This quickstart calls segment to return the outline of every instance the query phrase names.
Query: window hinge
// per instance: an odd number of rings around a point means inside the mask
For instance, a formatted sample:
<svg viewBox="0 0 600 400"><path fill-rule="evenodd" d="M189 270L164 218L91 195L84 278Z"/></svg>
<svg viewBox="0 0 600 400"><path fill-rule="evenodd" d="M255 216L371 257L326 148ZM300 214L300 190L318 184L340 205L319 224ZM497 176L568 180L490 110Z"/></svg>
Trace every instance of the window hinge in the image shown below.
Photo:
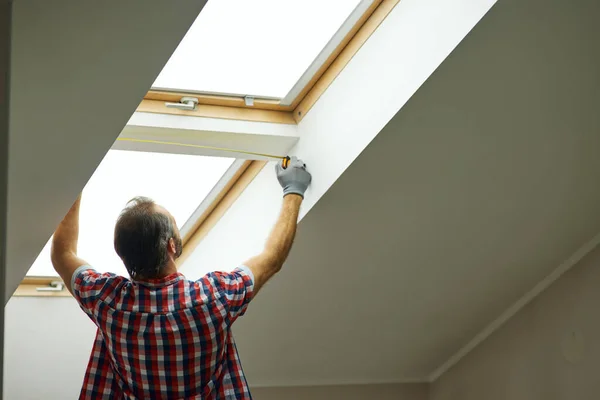
<svg viewBox="0 0 600 400"><path fill-rule="evenodd" d="M64 283L60 281L54 281L50 283L48 287L36 287L36 291L57 292L61 292L64 288Z"/></svg>
<svg viewBox="0 0 600 400"><path fill-rule="evenodd" d="M254 106L254 97L252 96L246 96L244 97L245 105L249 107L250 107Z"/></svg>
<svg viewBox="0 0 600 400"><path fill-rule="evenodd" d="M192 97L182 97L179 103L169 102L165 102L165 106L169 108L175 108L183 110L195 110L197 105L199 101L198 98Z"/></svg>

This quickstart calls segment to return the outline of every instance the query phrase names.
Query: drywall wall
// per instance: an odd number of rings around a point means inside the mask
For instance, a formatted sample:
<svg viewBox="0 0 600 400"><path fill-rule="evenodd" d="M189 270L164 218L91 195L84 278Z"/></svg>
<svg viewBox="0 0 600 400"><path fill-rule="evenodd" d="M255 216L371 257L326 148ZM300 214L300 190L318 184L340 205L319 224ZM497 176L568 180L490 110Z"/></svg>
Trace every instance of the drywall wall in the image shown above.
<svg viewBox="0 0 600 400"><path fill-rule="evenodd" d="M381 384L379 385L352 385L330 386L288 387L254 388L252 392L254 400L367 400L428 400L428 384Z"/></svg>
<svg viewBox="0 0 600 400"><path fill-rule="evenodd" d="M600 392L600 382L598 378L598 366L600 362L600 320L597 315L600 302L600 248L596 248L577 265L565 274L543 293L518 313L505 325L431 385L431 400L588 400L597 399Z"/></svg>
<svg viewBox="0 0 600 400"><path fill-rule="evenodd" d="M8 174L8 150L9 106L8 102L9 94L10 52L10 24L12 3L9 1L1 1L0 4L0 299L4 299L5 287L6 257L6 246L7 194L8 184L7 180ZM4 336L4 308L0 306L0 394L2 393L3 383L2 374L3 370Z"/></svg>
<svg viewBox="0 0 600 400"><path fill-rule="evenodd" d="M72 298L30 298L14 297L6 304L5 317L4 398L18 400L32 400L45 399L49 400L76 399L79 393L95 335L96 327Z"/></svg>
<svg viewBox="0 0 600 400"><path fill-rule="evenodd" d="M582 246L596 236L600 230L600 163L596 150L600 147L600 119L597 111L600 106L600 49L595 41L600 34L597 18L600 13L600 3L588 0L575 0L570 2L535 0L519 1L505 0L498 2L430 79L408 105L417 106L418 101L427 97L432 100L422 102L420 116L404 108L414 121L405 123L403 131L423 136L429 134L437 119L446 134L432 146L440 150L438 165L423 159L426 168L449 166L444 172L453 176L468 157L481 157L471 168L479 168L485 179L475 183L477 199L469 209L469 216L475 216L480 207L490 207L492 218L479 218L482 224L492 224L489 229L500 235L482 236L493 242L468 241L472 254L493 248L494 255L488 262L465 273L460 271L466 264L453 268L452 278L474 280L476 276L480 281L443 302L447 318L444 325L455 327L445 333L462 344L460 350L449 353L450 347L445 348L446 361L440 364L432 376L436 376L451 364L456 355L471 347L497 318ZM489 139L489 151L478 155L472 151L459 159L447 152L445 139L453 140L464 133L471 137L463 144L468 148ZM505 166L496 172L489 168L488 160L507 159ZM450 195L443 199L447 204L457 191L456 181L447 180ZM504 182L525 183L520 190L510 191ZM520 213L519 223L505 224ZM472 291L481 291L480 297L473 296ZM413 129L420 117L419 130ZM473 320L465 325L465 317ZM450 154L445 163L443 157Z"/></svg>
<svg viewBox="0 0 600 400"><path fill-rule="evenodd" d="M306 214L389 121L489 9L496 0L460 1L450 3L442 0L403 0L397 5L299 124L298 134L301 139L290 154L299 156L307 163L314 176L302 209L301 218ZM253 187L247 190L196 253L198 258L191 257L182 268L191 277L198 276L212 268L234 265L260 249L277 213L281 196L271 165L257 177ZM227 242L237 243L235 250L224 254L214 246L212 240L223 243L223 235L228 237ZM372 102L365 102L364 99L378 99ZM251 209L254 216L247 216ZM238 225L244 220L243 227Z"/></svg>
<svg viewBox="0 0 600 400"><path fill-rule="evenodd" d="M594 52L597 29L591 1L581 1L576 8L564 2L512 1L497 4L401 109L303 219L292 254L282 273L262 292L235 329L247 376L261 385L283 381L292 385L424 379L600 230L600 169L598 123L598 58ZM370 52L369 41L316 105L330 104L329 111L345 130L339 133L325 114L311 123L313 109L301 123L300 148L310 136L309 126L319 133L311 147L298 152L313 167L316 153L333 164L315 168L315 186L308 196L314 196L332 170L341 169L337 156L362 140L371 117L370 106L385 107L403 92L395 86L380 96L362 96L363 91L343 91L339 87L367 53L376 69L356 73L355 81L366 87L397 84L393 78L385 82L388 63L400 80L410 75L411 62L419 59L417 49L396 63L380 54L398 54L399 43L390 38L381 51ZM201 246L185 271L231 267L260 248L280 204L277 185L270 168L252 184ZM397 8L391 16L394 25L382 25L381 30L411 26L411 22L394 18ZM338 90L344 99L327 98ZM339 134L335 147L327 141ZM411 40L420 35L405 35Z"/></svg>
<svg viewBox="0 0 600 400"><path fill-rule="evenodd" d="M53 400L77 398L81 385L95 333L95 326L71 298L30 298L14 297L6 305L6 323L8 328L6 335L5 383L4 398L18 400L35 400L44 399ZM391 385L350 385L344 386L251 388L255 400L371 400L427 400L427 384L393 384ZM37 318L28 318L34 313Z"/></svg>
<svg viewBox="0 0 600 400"><path fill-rule="evenodd" d="M299 142L291 153L304 159L313 174L313 182L307 193L301 212L302 219L321 198L340 176L495 2L491 0L447 2L438 0L402 0L350 62L299 124ZM381 365L361 365L355 362L352 353L344 352L345 356L333 357L332 363L315 361L327 358L326 352L319 352L320 346L293 345L294 335L263 334L263 326L273 326L273 307L280 311L283 304L266 289L257 300L250 318L240 322L238 347L245 361L244 368L252 385L316 385L350 383L369 383L411 378L397 374ZM181 269L189 278L195 278L210 270L232 268L260 251L277 215L281 200L281 190L276 180L272 165L267 165L185 263ZM302 314L290 313L276 323L291 327L309 311L295 309ZM328 327L329 334L337 329ZM371 102L364 99L378 99Z"/></svg>
<svg viewBox="0 0 600 400"><path fill-rule="evenodd" d="M315 176L304 206L303 215L312 207L419 88L493 5L496 0L462 0L450 2L441 0L401 0L367 42L363 46L299 124L299 134L301 138L293 153L303 158L314 172Z"/></svg>
<svg viewBox="0 0 600 400"><path fill-rule="evenodd" d="M402 0L393 10L302 120L298 127L298 135L301 139L290 154L299 156L307 163L314 176L302 209L301 218L309 211L352 162L390 120L490 8L496 0L462 0L450 3L442 0ZM235 251L223 256L219 251L217 260L221 266L232 265L259 250L277 212L280 200L280 191L271 168L266 168L256 180L255 189L249 189L236 204L210 236L217 237L223 232L238 246ZM216 248L210 244L201 245L197 253L199 259L190 259L182 269L191 276L198 276L207 270L218 266L206 258L214 255L204 249ZM249 208L261 217L251 219L244 224L251 232L251 241L247 231L237 228L231 233L231 226L248 219L240 216L235 210L240 209L245 215ZM186 265L206 265L206 268L196 268L188 269ZM372 102L365 102L364 99L378 99ZM238 239L244 237L243 243Z"/></svg>
<svg viewBox="0 0 600 400"><path fill-rule="evenodd" d="M13 2L11 63L10 156L9 165L7 298L12 294L66 212L118 135L206 1L188 0L173 2L161 0L147 0L84 2L76 0L21 0Z"/></svg>

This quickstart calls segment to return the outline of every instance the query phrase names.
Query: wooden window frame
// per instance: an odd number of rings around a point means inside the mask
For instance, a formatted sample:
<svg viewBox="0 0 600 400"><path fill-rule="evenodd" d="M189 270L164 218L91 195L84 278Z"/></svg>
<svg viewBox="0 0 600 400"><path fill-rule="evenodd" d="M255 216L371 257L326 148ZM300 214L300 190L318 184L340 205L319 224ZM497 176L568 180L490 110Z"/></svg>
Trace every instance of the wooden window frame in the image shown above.
<svg viewBox="0 0 600 400"><path fill-rule="evenodd" d="M219 192L211 203L193 223L192 227L182 239L184 246L183 252L177 263L179 267L189 256L197 245L215 225L262 169L267 161L246 160L242 164ZM39 291L38 288L50 288L53 282L63 282L58 276L26 276L21 283L13 295L16 297L70 297L68 290L64 288L60 291Z"/></svg>
<svg viewBox="0 0 600 400"><path fill-rule="evenodd" d="M307 114L321 96L393 9L401 0L375 0L354 25L313 76L290 105L282 105L276 100L255 98L252 106L246 105L244 97L236 96L208 94L174 91L149 90L138 107L138 112L146 112L193 116L198 116L281 123L299 123ZM197 110L182 110L165 107L165 102L179 102L182 97L194 97L199 100ZM230 109L237 109L237 113Z"/></svg>
<svg viewBox="0 0 600 400"><path fill-rule="evenodd" d="M38 288L50 288L52 282L63 282L59 277L41 276L26 276L21 282L14 293L12 297L71 297L71 295L67 289L63 287L62 291L38 291Z"/></svg>
<svg viewBox="0 0 600 400"><path fill-rule="evenodd" d="M308 113L321 96L393 9L401 0L376 0L367 10L339 44L296 98L291 105L282 105L276 100L255 99L253 106L247 106L243 97L220 95L149 90L136 110L142 112L266 122L292 124L299 123ZM265 161L248 160L243 163L233 176L219 192L213 201L197 219L187 234L182 238L184 245L183 253L178 261L178 265L183 264L194 250L262 169L266 165ZM70 293L65 288L61 291L37 291L37 287L49 287L52 282L61 280L56 277L44 277L28 276L23 279L13 296L20 297L71 297ZM165 107L165 102L177 102L184 96L197 97L199 101L197 109L188 111Z"/></svg>

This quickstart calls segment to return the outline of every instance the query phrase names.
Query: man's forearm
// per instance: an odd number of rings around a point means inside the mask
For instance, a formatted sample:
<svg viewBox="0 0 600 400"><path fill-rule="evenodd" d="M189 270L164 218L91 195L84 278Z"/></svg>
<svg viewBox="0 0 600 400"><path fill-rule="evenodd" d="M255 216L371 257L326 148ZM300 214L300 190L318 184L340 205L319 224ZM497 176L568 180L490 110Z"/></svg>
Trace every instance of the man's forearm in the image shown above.
<svg viewBox="0 0 600 400"><path fill-rule="evenodd" d="M284 193L283 204L278 219L266 242L263 252L259 255L249 260L245 264L254 275L254 287L255 293L276 273L281 269L289 254L295 236L300 207L305 193L312 180L312 176L306 169L305 163L295 157L289 157L287 165L280 163L275 164L275 173Z"/></svg>
<svg viewBox="0 0 600 400"><path fill-rule="evenodd" d="M59 225L54 234L52 242L51 259L54 268L64 281L68 290L72 293L71 283L71 279L74 272L78 267L87 264L86 262L77 256L77 248L79 232L79 212L81 196L79 196L67 214Z"/></svg>
<svg viewBox="0 0 600 400"><path fill-rule="evenodd" d="M300 206L302 201L302 197L297 195L289 195L284 198L282 208L278 220L265 245L265 252L273 256L276 266L280 269L288 256L295 236Z"/></svg>
<svg viewBox="0 0 600 400"><path fill-rule="evenodd" d="M250 268L254 275L254 289L257 293L263 285L276 273L281 269L290 251L295 236L299 211L302 200L302 196L290 194L284 197L282 208L276 223L266 242L263 252L259 255L247 261L245 265Z"/></svg>
<svg viewBox="0 0 600 400"><path fill-rule="evenodd" d="M79 196L54 233L52 245L52 253L53 257L64 253L71 253L76 255L77 251L78 238L79 234L79 212L81 196Z"/></svg>

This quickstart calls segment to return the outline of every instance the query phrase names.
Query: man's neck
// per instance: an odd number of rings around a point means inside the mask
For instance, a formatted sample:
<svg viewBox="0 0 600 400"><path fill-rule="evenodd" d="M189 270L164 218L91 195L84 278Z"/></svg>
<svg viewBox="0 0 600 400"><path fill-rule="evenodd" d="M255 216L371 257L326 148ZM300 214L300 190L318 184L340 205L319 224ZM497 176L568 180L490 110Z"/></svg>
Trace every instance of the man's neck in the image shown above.
<svg viewBox="0 0 600 400"><path fill-rule="evenodd" d="M162 279L178 272L177 266L173 260L169 260L169 261L166 266L162 269L161 274L153 278L148 278L140 276L135 279L136 281L140 281L142 282L150 280L158 279Z"/></svg>
<svg viewBox="0 0 600 400"><path fill-rule="evenodd" d="M171 258L163 270L162 272L164 272L160 275L160 279L176 273L178 272L177 266L173 260Z"/></svg>

